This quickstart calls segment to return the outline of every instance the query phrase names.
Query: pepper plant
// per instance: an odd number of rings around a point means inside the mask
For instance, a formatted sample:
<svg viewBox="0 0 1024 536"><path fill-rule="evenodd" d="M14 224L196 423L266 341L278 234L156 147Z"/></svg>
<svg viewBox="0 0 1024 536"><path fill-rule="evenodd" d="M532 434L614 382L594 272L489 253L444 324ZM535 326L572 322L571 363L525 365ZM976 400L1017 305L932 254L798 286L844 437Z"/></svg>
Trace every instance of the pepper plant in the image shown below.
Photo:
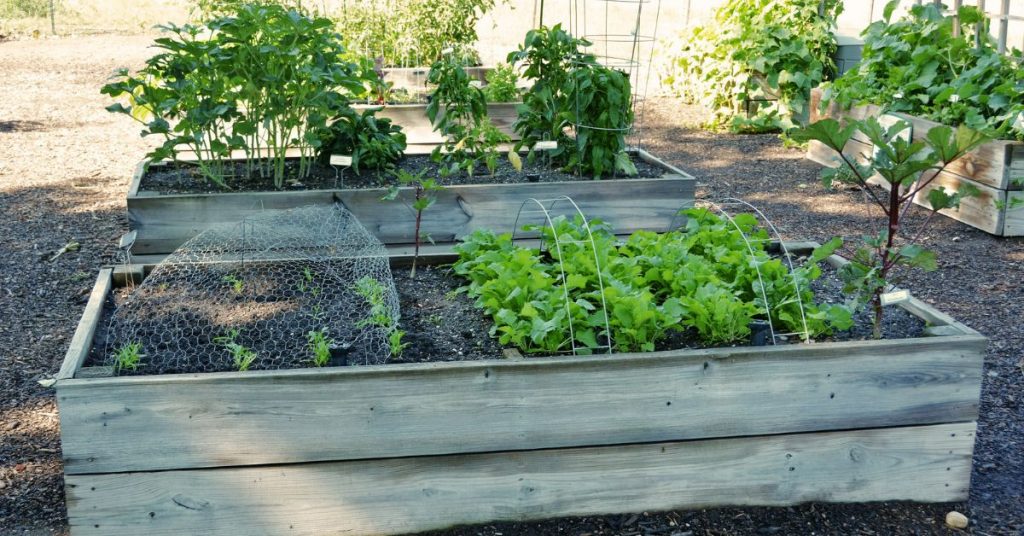
<svg viewBox="0 0 1024 536"><path fill-rule="evenodd" d="M445 177L462 171L472 176L478 163L483 162L492 174L496 170L499 154L496 146L511 140L493 125L487 116L486 99L482 90L470 84L470 78L457 58L449 53L444 58L434 63L428 75L428 82L437 86L425 111L435 129L445 136L445 143L434 148L431 159L441 165L441 176Z"/></svg>
<svg viewBox="0 0 1024 536"><path fill-rule="evenodd" d="M508 62L522 65L524 77L533 80L533 85L525 94L514 129L522 136L515 149L529 147L528 160L532 162L535 158L533 147L538 141L556 141L557 148L546 152L546 156L567 170L589 174L598 179L607 172L634 175L636 171L627 154L625 137L632 125L633 115L632 91L628 75L619 70L599 65L593 56L580 50L591 45L589 41L576 38L557 25L551 28L544 27L528 32L522 47L508 55Z"/></svg>
<svg viewBox="0 0 1024 536"><path fill-rule="evenodd" d="M576 65L593 64L595 60L593 56L579 50L592 44L588 41L574 37L559 25L550 28L545 26L527 32L524 42L517 50L510 53L506 59L509 64L522 66L522 77L534 81L529 89L524 93L523 102L517 109L518 116L513 128L522 137L515 147L517 151L524 147L529 148L528 159L532 163L537 155L532 148L539 141L557 141L557 148L546 152L547 156L558 162L563 162L569 156L565 153L574 148L573 142L565 132L567 121L563 113L568 109L568 100L565 90L569 84L570 74Z"/></svg>
<svg viewBox="0 0 1024 536"><path fill-rule="evenodd" d="M933 127L922 140L909 140L901 134L911 126L905 121L899 121L887 128L872 117L862 121L852 121L843 127L835 119L824 119L793 135L799 141L818 141L837 153L838 167L825 169L822 174L823 183L828 189L836 182L853 184L861 188L873 204L878 205L885 217L880 229L865 237L848 263L839 271L847 292L856 295L861 303L870 304L874 315L874 337L880 339L883 312L882 295L890 288L899 269L910 267L932 272L937 269L936 254L918 244L924 230L938 210L959 208L962 199L978 195L977 188L965 182L956 193L947 191L942 186L930 188L934 180L952 163L985 141L983 134L963 126L953 129L946 126ZM875 153L861 163L841 152L856 130L862 133L875 145ZM914 229L907 230L907 215L916 195L926 192L931 209L927 219ZM868 180L877 175L888 184L887 192L879 193L870 186Z"/></svg>

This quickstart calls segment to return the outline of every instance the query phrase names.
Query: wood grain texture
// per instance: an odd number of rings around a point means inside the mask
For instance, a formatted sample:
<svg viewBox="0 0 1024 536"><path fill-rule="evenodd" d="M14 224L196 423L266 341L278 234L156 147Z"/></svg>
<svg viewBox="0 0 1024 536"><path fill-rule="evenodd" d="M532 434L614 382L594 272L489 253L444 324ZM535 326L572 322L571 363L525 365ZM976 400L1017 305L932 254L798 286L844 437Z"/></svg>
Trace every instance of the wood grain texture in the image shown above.
<svg viewBox="0 0 1024 536"><path fill-rule="evenodd" d="M583 446L968 421L976 419L985 339L977 334L951 337L694 350L637 354L350 367L67 380L56 384L66 474L286 463Z"/></svg>
<svg viewBox="0 0 1024 536"><path fill-rule="evenodd" d="M84 363L92 346L93 339L101 316L104 302L110 292L112 284L112 268L102 268L100 271L83 313L82 320L77 327L63 361L55 379L59 380L72 378Z"/></svg>
<svg viewBox="0 0 1024 536"><path fill-rule="evenodd" d="M437 241L451 241L482 227L501 232L511 231L522 204L530 198L547 199L568 196L575 200L589 218L599 218L609 223L620 233L629 233L640 229L661 230L667 228L680 208L694 199L695 181L689 176L668 175L660 178L482 185L455 185L437 193L437 202L423 216L423 231ZM142 195L128 198L129 227L139 233L132 250L134 254L168 253L212 224L236 223L265 209L285 209L339 201L348 209L373 233L386 244L413 243L414 213L410 210L412 190L404 187L397 202L385 203L379 200L386 193L385 189L349 189L291 192L265 192L171 195ZM571 205L563 202L556 206L555 213L570 214ZM540 215L534 213L524 216L520 223L536 223Z"/></svg>
<svg viewBox="0 0 1024 536"><path fill-rule="evenodd" d="M838 502L889 501L947 502L967 499L975 426L972 422L946 425L574 449L241 468L104 475L67 475L69 520L74 536L165 535L372 535L414 532L461 524L730 505L791 505L811 501Z"/></svg>

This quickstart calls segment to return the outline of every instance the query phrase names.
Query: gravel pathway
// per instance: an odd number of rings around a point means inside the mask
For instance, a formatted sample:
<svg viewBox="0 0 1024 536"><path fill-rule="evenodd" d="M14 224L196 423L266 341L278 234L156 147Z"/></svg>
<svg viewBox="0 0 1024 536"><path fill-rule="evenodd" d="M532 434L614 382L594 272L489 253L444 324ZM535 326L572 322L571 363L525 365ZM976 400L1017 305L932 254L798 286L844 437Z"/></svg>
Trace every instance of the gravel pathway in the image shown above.
<svg viewBox="0 0 1024 536"><path fill-rule="evenodd" d="M97 91L114 68L139 65L148 54L149 37L100 36L0 43L0 234L0 404L0 534L66 534L57 409L51 392L36 383L57 371L100 263L110 262L118 236L125 231L124 196L132 167L148 147L130 121L102 110L109 101ZM445 532L453 535L568 534L700 536L707 535L816 534L953 534L941 522L949 508L966 512L972 519L971 532L983 536L1020 534L1024 527L1024 356L1024 331L1017 324L1024 315L1024 239L997 239L948 219L939 219L925 241L940 252L940 271L909 277L904 286L990 337L971 498L968 504L936 505L885 503L862 505L807 505L791 508L733 508L554 520L542 523L475 526ZM707 133L692 128L701 112L667 99L650 100L664 111L647 113L646 146L655 154L699 177L701 198L740 197L760 207L780 226L786 238L824 240L837 233L853 239L863 233L873 218L857 191L826 193L816 180L818 165L803 160L801 152L784 149L775 135L739 136ZM71 241L79 244L79 249L49 259Z"/></svg>

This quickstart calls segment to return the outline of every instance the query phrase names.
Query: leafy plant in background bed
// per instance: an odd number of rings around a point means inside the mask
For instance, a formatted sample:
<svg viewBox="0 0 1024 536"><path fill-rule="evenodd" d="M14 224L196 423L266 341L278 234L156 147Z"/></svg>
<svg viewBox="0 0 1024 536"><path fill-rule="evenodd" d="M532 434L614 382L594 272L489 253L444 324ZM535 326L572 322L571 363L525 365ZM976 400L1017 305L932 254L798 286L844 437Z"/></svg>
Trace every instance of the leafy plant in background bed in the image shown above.
<svg viewBox="0 0 1024 536"><path fill-rule="evenodd" d="M833 101L843 107L865 103L877 104L892 112L904 112L953 126L962 124L995 138L1024 139L1024 132L1018 119L1024 111L1024 71L1020 68L1022 54L1014 50L1009 56L999 53L988 31L977 32L977 25L986 21L982 11L965 5L959 9L956 17L931 3L912 6L907 16L897 21L890 19L897 5L895 1L886 6L883 20L872 23L862 34L865 42L859 66L824 88L822 107Z"/></svg>
<svg viewBox="0 0 1024 536"><path fill-rule="evenodd" d="M832 118L817 122L793 136L800 141L817 140L838 153L839 168L826 168L821 178L827 188L835 182L855 184L863 189L872 202L880 207L885 217L884 225L876 233L864 237L863 242L854 252L850 262L839 271L847 292L855 294L862 303L870 303L874 313L874 336L881 338L882 294L889 289L898 268L916 268L928 271L937 270L936 254L917 243L934 214L943 209L958 209L962 198L978 195L978 189L966 183L956 192L949 192L939 186L926 193L932 211L926 220L911 232L905 226L905 219L916 195L925 190L946 167L985 141L985 137L977 132L962 126L955 130L945 126L931 128L924 141L908 141L899 134L909 128L909 123L901 121L888 128L882 127L875 117L862 121L852 121L844 127ZM842 154L842 150L855 131L860 131L874 144L876 151L863 165ZM868 180L877 174L889 184L888 192L880 195L868 185Z"/></svg>
<svg viewBox="0 0 1024 536"><path fill-rule="evenodd" d="M351 0L344 2L334 17L345 36L348 47L362 55L381 58L385 66L427 66L440 58L444 49L453 48L453 53L464 63L476 64L480 59L474 48L477 38L476 27L479 19L494 7L495 0Z"/></svg>
<svg viewBox="0 0 1024 536"><path fill-rule="evenodd" d="M347 107L326 126L326 132L320 135L321 143L319 157L321 163L327 164L332 154L348 155L352 156L352 168L358 175L363 169L386 170L393 169L396 162L401 158L407 146L406 137L400 126L393 124L389 118L377 118L374 108L360 111Z"/></svg>
<svg viewBox="0 0 1024 536"><path fill-rule="evenodd" d="M730 0L716 10L713 23L693 27L684 31L676 42L668 44L670 52L664 82L682 97L706 105L713 114L708 126L736 131L762 131L792 128L808 112L809 91L833 74L835 67L832 57L837 47L834 35L837 18L843 8L842 2L838 0Z"/></svg>
<svg viewBox="0 0 1024 536"><path fill-rule="evenodd" d="M428 75L428 83L435 84L436 88L425 111L435 129L445 136L445 143L434 148L431 159L440 164L442 178L462 171L472 176L478 163L484 163L492 175L495 171L500 157L496 146L511 140L492 124L487 116L486 100L482 89L470 85L470 79L464 68L453 55L446 56L433 64Z"/></svg>
<svg viewBox="0 0 1024 536"><path fill-rule="evenodd" d="M518 80L518 76L513 66L507 63L503 63L498 65L486 74L487 85L483 89L487 103L506 103L515 102L520 100L520 92L517 86Z"/></svg>
<svg viewBox="0 0 1024 536"><path fill-rule="evenodd" d="M244 151L246 173L272 179L278 189L285 181L287 149L297 148L299 155L295 178L302 179L309 173L313 155L322 144L320 138L329 120L348 106L350 96L365 92L358 66L338 60L345 52L329 18L310 17L275 4L242 5L230 16L218 17L202 25L164 26L173 35L155 40L162 52L146 61L146 66L134 74L120 70L115 81L103 86L102 93L127 100L108 107L109 111L127 114L144 125L142 135L162 135L164 143L148 155L150 161L176 160L182 147L194 152L201 175L222 186L228 186L225 165L233 150Z"/></svg>
<svg viewBox="0 0 1024 536"><path fill-rule="evenodd" d="M841 244L837 239L817 250L807 263L792 272L763 248L767 235L756 227L756 220L751 215L739 215L731 223L700 209L688 211L687 229L667 233L637 232L621 243L600 221L556 219L552 226L540 230L543 248L527 248L513 244L510 234L497 235L487 230L477 230L455 249L460 256L453 269L469 282L463 289L495 322L492 335L529 353L569 352L574 344L583 353L603 350L610 342L616 351L650 351L672 333L691 329L706 344L734 343L748 338L752 319L770 319L776 328L792 332L804 332L804 318L810 336L851 326L850 310L842 305L817 306L809 283L821 275L817 264Z"/></svg>

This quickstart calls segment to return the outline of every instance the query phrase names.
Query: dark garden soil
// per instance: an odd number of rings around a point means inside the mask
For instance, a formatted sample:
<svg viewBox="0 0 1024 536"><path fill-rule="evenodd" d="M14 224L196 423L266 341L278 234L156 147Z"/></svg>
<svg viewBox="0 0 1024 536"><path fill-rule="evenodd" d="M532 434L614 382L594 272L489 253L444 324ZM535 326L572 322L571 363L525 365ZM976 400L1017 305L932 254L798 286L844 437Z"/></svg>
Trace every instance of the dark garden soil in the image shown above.
<svg viewBox="0 0 1024 536"><path fill-rule="evenodd" d="M277 278L272 268L251 271L233 270L250 287L268 289L253 296L237 296L226 286L221 300L204 293L204 299L193 299L194 295L209 288L190 289L179 280L174 288L145 287L144 301L134 304L136 335L129 340L142 343L144 356L137 368L118 372L125 375L216 372L236 370L229 352L215 338L232 328L239 330L235 341L254 351L258 356L248 370L303 368L313 367L304 335L321 327L328 318L332 337L340 337L340 331L359 342L353 323L361 318L341 318L351 299L342 287L317 295L317 303L338 302L342 306L324 310L319 321L310 315L309 293L283 293L277 290L298 276L286 272ZM493 359L501 359L504 348L489 335L494 323L459 288L467 282L446 266L420 266L414 278L408 268L395 268L394 275L401 313L400 327L409 346L400 356L392 356L386 364ZM126 288L118 288L106 301L86 366L110 365L109 358L119 339L109 331L111 317L132 293ZM885 310L885 339L920 337L925 322L894 306ZM386 353L358 342L339 350L328 366L373 364ZM866 311L860 312L852 329L817 338L817 342L863 340L872 338L872 316ZM820 279L813 284L818 303L842 303L841 283L827 264ZM658 351L708 348L693 329L671 333L655 345ZM777 344L794 344L802 341L799 335L781 335ZM260 298L273 298L274 315L264 314L266 302Z"/></svg>
<svg viewBox="0 0 1024 536"><path fill-rule="evenodd" d="M0 42L0 252L0 445L0 535L67 534L57 409L52 391L37 383L56 374L93 284L98 265L114 261L118 237L126 231L124 200L131 171L153 141L140 138L135 123L102 110L110 102L97 91L116 67L136 67L152 53L151 37L104 36ZM929 535L1019 536L1024 528L1024 399L1024 238L995 238L950 219L937 218L923 240L940 254L937 272L910 274L901 284L921 298L989 337L970 499L964 503L924 505L893 502L852 505L810 504L789 508L728 508L559 519L534 523L501 523L459 528L437 533L453 536L594 536ZM824 191L816 178L821 167L804 159L802 152L786 149L775 134L745 136L711 133L694 128L704 113L670 99L649 98L643 133L645 149L699 178L698 196L703 199L741 198L758 206L780 227L785 239L823 241L837 234L851 241L870 232L878 218L857 190ZM945 528L943 518L951 508L967 514L972 523L966 532ZM79 246L58 256L57 252L74 241Z"/></svg>
<svg viewBox="0 0 1024 536"><path fill-rule="evenodd" d="M539 156L534 163L527 162L524 155L522 171L514 169L505 156L500 157L498 167L492 176L483 164L478 166L472 176L461 173L442 178L438 172L439 166L426 155L404 156L398 163L399 168L414 174L425 172L425 177L435 177L441 185L474 184L502 184L532 182L584 181L594 180L592 176L569 173L548 165ZM226 190L205 179L192 164L165 165L151 167L141 180L140 191L155 191L167 194L215 193L261 191L277 191L272 178L246 173L244 163L235 163L231 172L226 174L231 190ZM357 174L351 169L343 170L316 163L308 176L300 180L296 179L299 164L293 159L286 164L287 179L282 189L294 191L348 188L352 189L385 188L398 184L391 171L364 170ZM634 156L633 161L638 171L637 176L616 178L648 178L659 177L664 174L663 168L645 162Z"/></svg>

